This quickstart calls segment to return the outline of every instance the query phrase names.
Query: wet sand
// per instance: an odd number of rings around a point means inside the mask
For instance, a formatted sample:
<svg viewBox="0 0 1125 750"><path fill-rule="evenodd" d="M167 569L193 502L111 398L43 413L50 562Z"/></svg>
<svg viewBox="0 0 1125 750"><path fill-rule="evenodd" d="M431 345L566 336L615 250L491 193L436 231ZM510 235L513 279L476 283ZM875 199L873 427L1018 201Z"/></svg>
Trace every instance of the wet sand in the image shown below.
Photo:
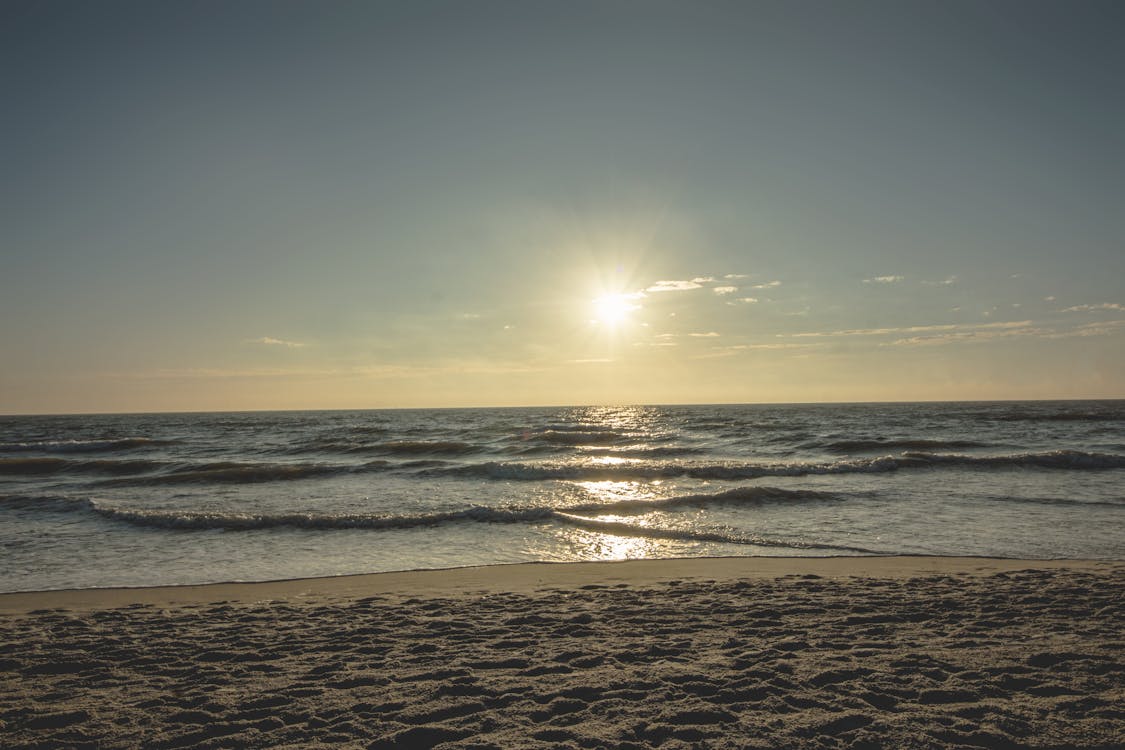
<svg viewBox="0 0 1125 750"><path fill-rule="evenodd" d="M534 564L248 584L0 595L0 745L7 747L399 747L816 748L1121 747L1125 725L1125 563L916 557L918 558L737 558L573 564Z"/></svg>

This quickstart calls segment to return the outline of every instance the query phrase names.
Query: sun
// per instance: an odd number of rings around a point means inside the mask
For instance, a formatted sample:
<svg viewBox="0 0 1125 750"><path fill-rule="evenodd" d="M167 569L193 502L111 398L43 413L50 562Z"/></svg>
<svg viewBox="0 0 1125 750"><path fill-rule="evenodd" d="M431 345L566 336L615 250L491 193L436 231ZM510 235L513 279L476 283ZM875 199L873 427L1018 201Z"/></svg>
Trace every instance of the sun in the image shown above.
<svg viewBox="0 0 1125 750"><path fill-rule="evenodd" d="M631 313L640 307L635 302L636 295L620 294L606 294L594 299L595 312L597 321L607 325L616 326L626 321Z"/></svg>

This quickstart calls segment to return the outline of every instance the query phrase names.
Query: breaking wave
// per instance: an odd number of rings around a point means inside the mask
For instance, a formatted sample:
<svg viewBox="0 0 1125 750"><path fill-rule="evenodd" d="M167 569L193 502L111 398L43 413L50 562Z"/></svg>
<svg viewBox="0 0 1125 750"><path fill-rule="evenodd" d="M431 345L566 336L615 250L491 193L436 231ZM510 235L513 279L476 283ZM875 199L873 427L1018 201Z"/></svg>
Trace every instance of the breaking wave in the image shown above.
<svg viewBox="0 0 1125 750"><path fill-rule="evenodd" d="M137 526L178 530L211 530L244 531L287 527L322 530L345 529L367 529L376 530L405 529L438 525L462 521L471 521L491 523L523 523L548 519L553 515L549 509L532 509L510 510L475 507L459 511L413 515L335 514L300 513L250 514L135 510L103 507L95 504L90 507L98 515Z"/></svg>
<svg viewBox="0 0 1125 750"><path fill-rule="evenodd" d="M673 510L721 505L835 500L836 496L821 492L788 490L766 487L749 487L712 494L701 494L659 499L581 504L561 508L537 507L493 508L474 506L458 510L410 515L304 513L271 513L265 514L162 510L114 507L95 499L20 495L0 496L0 507L54 513L89 513L108 520L144 528L180 531L253 531L287 527L318 530L399 530L459 523L526 524L558 523L617 536L723 543L814 550L819 549L878 554L865 548L798 541L789 541L725 531L678 529L600 518L596 516L638 514L656 510Z"/></svg>
<svg viewBox="0 0 1125 750"><path fill-rule="evenodd" d="M656 510L674 510L700 508L718 505L760 505L773 502L792 504L804 502L827 502L841 500L839 496L831 493L808 490L791 490L762 486L739 487L713 494L697 494L664 498L623 500L605 503L593 503L571 506L564 510L574 513L586 513L591 512L621 514L647 513Z"/></svg>
<svg viewBox="0 0 1125 750"><path fill-rule="evenodd" d="M877 551L861 547L789 540L772 539L758 536L746 536L735 533L724 533L712 531L698 531L649 526L591 518L560 512L554 515L571 525L588 530L620 536L685 541L696 541L795 549L844 551L866 554L881 554Z"/></svg>

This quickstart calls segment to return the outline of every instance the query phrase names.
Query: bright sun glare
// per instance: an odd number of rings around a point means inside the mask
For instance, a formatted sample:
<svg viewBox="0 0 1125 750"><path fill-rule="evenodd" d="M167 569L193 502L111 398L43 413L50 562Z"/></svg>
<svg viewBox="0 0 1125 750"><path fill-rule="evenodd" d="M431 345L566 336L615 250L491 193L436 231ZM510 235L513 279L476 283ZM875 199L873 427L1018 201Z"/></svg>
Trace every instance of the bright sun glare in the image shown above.
<svg viewBox="0 0 1125 750"><path fill-rule="evenodd" d="M631 312L639 307L633 300L633 295L623 294L605 294L594 300L597 320L608 325L616 325L625 321Z"/></svg>

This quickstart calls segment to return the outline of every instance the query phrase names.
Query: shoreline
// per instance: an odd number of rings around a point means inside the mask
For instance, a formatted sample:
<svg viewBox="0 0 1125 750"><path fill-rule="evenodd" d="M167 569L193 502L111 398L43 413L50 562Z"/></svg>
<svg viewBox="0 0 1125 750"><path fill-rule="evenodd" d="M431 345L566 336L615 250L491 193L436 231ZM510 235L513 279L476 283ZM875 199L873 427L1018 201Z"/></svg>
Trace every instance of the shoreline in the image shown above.
<svg viewBox="0 0 1125 750"><path fill-rule="evenodd" d="M26 614L36 610L65 609L85 610L108 609L133 605L172 607L198 605L218 601L248 603L267 601L309 600L320 598L336 600L373 595L456 597L502 593L528 593L547 588L574 588L584 585L651 585L679 579L717 582L801 575L813 575L828 578L906 578L933 575L984 575L1028 569L1100 571L1125 566L1125 560L1049 559L927 555L861 556L846 555L809 557L699 557L570 562L531 562L281 579L264 581L44 590L0 593L0 615Z"/></svg>

